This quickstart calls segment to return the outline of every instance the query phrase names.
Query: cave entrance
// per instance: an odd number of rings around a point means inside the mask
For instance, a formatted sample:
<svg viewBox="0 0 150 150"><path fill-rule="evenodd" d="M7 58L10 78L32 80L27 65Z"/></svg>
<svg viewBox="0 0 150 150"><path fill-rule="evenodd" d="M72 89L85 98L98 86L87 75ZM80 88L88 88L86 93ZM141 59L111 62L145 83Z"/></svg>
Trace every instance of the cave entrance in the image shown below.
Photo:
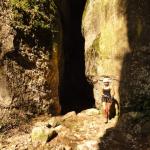
<svg viewBox="0 0 150 150"><path fill-rule="evenodd" d="M60 101L62 108L62 114L73 110L77 112L92 107L94 103L92 88L92 87L87 81L85 76L85 72L84 51L84 38L82 37L81 30L81 26L82 16L86 0L66 0L66 4L64 4L63 17L62 22L63 20L63 59L64 57L63 64L63 74L61 78L60 87Z"/></svg>

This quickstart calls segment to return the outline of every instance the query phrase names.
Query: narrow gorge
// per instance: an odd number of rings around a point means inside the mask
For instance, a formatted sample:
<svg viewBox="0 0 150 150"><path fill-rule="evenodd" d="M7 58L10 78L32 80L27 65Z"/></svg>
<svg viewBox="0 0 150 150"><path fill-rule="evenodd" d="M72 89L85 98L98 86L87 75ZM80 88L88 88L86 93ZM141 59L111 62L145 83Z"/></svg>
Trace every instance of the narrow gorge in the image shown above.
<svg viewBox="0 0 150 150"><path fill-rule="evenodd" d="M23 149L82 150L122 150L126 149L137 150L150 150L150 48L150 39L149 35L150 29L150 2L147 0L36 0L21 0L4 0L0 2L0 149L5 150L10 149ZM119 116L115 114L108 124L104 124L101 101L102 80L106 76L110 76L111 83L115 90L115 99L119 107L118 108Z"/></svg>

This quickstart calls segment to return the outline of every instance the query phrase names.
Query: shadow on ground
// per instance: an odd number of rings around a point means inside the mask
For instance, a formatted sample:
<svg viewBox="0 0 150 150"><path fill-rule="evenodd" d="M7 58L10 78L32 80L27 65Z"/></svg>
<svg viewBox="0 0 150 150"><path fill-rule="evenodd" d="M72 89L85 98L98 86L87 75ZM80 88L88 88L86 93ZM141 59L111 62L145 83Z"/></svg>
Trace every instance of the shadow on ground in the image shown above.
<svg viewBox="0 0 150 150"><path fill-rule="evenodd" d="M113 99L110 109L110 114L109 119L111 119L115 117L117 114L118 116L119 105L118 101L115 99Z"/></svg>

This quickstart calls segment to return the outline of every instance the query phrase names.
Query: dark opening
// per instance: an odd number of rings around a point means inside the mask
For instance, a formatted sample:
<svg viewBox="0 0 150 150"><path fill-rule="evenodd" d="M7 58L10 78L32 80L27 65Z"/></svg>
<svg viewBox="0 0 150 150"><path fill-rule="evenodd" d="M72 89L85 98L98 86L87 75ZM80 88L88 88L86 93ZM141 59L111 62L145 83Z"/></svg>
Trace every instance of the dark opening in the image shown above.
<svg viewBox="0 0 150 150"><path fill-rule="evenodd" d="M84 109L92 107L94 102L93 97L92 86L86 81L85 72L84 51L84 38L82 37L81 30L81 26L82 16L86 0L70 0L66 1L65 9L63 13L63 19L62 17L63 23L63 57L64 61L63 68L63 74L61 79L60 92L60 100L62 108L62 114L66 113L66 112L74 110L78 112Z"/></svg>

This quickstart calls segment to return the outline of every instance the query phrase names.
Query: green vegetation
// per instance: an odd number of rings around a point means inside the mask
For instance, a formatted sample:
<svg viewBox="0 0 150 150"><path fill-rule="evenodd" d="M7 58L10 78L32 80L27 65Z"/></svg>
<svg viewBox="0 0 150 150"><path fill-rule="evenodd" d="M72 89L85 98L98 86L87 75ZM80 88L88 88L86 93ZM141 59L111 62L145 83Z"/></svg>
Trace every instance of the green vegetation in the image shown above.
<svg viewBox="0 0 150 150"><path fill-rule="evenodd" d="M13 15L12 20L12 26L16 29L20 31L22 31L26 34L36 31L38 29L50 30L52 31L54 29L55 25L56 6L53 0L10 0L10 4L12 8Z"/></svg>

